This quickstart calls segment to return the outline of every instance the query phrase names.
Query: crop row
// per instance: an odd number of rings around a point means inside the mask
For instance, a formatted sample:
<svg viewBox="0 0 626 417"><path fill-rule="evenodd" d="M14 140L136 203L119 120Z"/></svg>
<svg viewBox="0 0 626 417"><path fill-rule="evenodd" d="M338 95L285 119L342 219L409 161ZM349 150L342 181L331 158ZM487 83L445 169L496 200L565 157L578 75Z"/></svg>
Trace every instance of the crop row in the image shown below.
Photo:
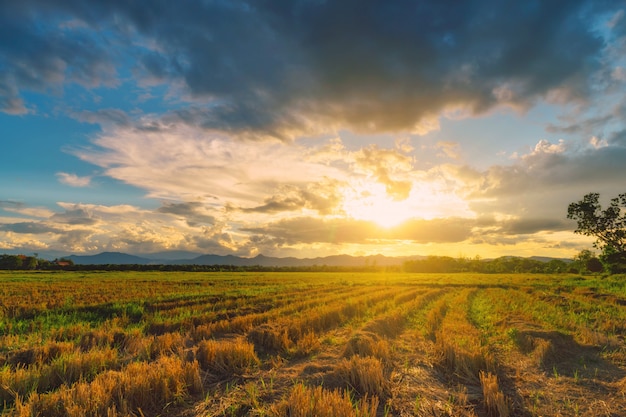
<svg viewBox="0 0 626 417"><path fill-rule="evenodd" d="M626 365L624 288L595 277L555 277L550 281L522 275L518 278L468 275L445 276L410 274L387 275L365 274L214 274L97 273L85 275L4 275L0 335L0 403L5 416L210 416L214 415L301 416L456 416L622 415L626 413ZM58 288L64 288L72 301L59 302L45 299L59 296ZM102 294L89 295L89 288Z"/></svg>

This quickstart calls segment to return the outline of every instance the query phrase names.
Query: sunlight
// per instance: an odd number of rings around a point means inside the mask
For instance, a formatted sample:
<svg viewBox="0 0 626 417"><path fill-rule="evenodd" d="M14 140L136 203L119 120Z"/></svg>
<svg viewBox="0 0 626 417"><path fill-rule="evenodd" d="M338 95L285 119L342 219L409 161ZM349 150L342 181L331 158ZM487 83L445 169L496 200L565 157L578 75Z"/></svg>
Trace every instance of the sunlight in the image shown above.
<svg viewBox="0 0 626 417"><path fill-rule="evenodd" d="M344 211L354 219L370 221L374 222L380 226L386 228L390 228L398 225L411 218L416 217L423 218L425 213L421 213L416 205L411 204L411 198L400 201L393 200L387 193L384 185L377 183L370 183L360 185L349 190L345 194L345 199L343 207Z"/></svg>
<svg viewBox="0 0 626 417"><path fill-rule="evenodd" d="M404 200L395 200L388 194L384 184L378 182L358 181L343 191L344 198L343 209L346 214L354 219L371 221L384 228L392 228L401 224L408 220L413 219L431 220L437 218L453 217L474 218L476 215L462 198L446 190L444 186L435 182L417 182L413 183L410 195Z"/></svg>

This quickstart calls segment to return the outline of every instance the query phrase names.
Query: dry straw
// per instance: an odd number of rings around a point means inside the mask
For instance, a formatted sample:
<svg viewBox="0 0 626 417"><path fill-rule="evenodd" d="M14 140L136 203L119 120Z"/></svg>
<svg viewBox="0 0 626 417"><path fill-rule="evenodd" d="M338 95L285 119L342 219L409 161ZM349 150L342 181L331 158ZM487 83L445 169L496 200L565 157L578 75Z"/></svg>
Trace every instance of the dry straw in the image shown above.
<svg viewBox="0 0 626 417"><path fill-rule="evenodd" d="M365 396L360 400L354 401L348 391L334 390L329 390L325 389L320 386L314 387L309 387L299 384L294 387L287 398L275 407L274 414L277 417L375 417L379 402L379 398L375 396L371 397Z"/></svg>
<svg viewBox="0 0 626 417"><path fill-rule="evenodd" d="M490 416L495 417L508 417L510 414L510 409L509 402L505 396L500 390L498 382L497 376L488 372L484 372L480 371L480 380L483 392L483 397L486 409Z"/></svg>

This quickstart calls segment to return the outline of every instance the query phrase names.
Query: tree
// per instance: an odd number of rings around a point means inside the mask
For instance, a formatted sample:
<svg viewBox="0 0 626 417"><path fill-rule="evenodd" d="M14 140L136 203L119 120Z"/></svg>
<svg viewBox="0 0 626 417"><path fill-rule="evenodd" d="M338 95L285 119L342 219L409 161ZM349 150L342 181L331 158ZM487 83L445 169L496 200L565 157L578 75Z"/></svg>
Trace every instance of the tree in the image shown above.
<svg viewBox="0 0 626 417"><path fill-rule="evenodd" d="M602 262L596 257L592 257L587 261L586 266L587 270L594 273L602 272L604 268Z"/></svg>
<svg viewBox="0 0 626 417"><path fill-rule="evenodd" d="M568 265L565 261L558 259L553 259L551 260L545 264L544 271L548 273L557 273L566 272L568 269Z"/></svg>
<svg viewBox="0 0 626 417"><path fill-rule="evenodd" d="M24 269L30 270L34 270L37 269L38 265L38 261L36 257L26 257L24 261Z"/></svg>
<svg viewBox="0 0 626 417"><path fill-rule="evenodd" d="M591 251L587 249L584 249L577 254L574 258L574 262L572 266L576 268L578 272L582 274L588 272L587 264L591 259L595 257L595 254Z"/></svg>
<svg viewBox="0 0 626 417"><path fill-rule="evenodd" d="M599 193L588 193L581 201L569 204L567 218L577 220L577 228L574 233L595 237L594 246L602 251L601 259L609 268L613 272L621 272L626 269L626 232L626 192L611 200L609 207L603 210L599 202Z"/></svg>

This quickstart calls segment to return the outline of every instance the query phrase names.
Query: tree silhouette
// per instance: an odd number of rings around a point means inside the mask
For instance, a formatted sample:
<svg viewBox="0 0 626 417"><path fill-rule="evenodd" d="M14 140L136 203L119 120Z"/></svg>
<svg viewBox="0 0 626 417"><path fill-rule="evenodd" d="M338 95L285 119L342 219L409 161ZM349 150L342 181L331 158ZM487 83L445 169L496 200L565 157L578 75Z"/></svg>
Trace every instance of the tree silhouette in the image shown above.
<svg viewBox="0 0 626 417"><path fill-rule="evenodd" d="M613 272L621 272L626 270L626 193L620 194L615 198L611 199L609 207L603 210L599 202L599 193L588 193L582 200L569 205L567 218L577 220L577 228L574 233L595 237L594 246L602 251L601 259L609 268Z"/></svg>

